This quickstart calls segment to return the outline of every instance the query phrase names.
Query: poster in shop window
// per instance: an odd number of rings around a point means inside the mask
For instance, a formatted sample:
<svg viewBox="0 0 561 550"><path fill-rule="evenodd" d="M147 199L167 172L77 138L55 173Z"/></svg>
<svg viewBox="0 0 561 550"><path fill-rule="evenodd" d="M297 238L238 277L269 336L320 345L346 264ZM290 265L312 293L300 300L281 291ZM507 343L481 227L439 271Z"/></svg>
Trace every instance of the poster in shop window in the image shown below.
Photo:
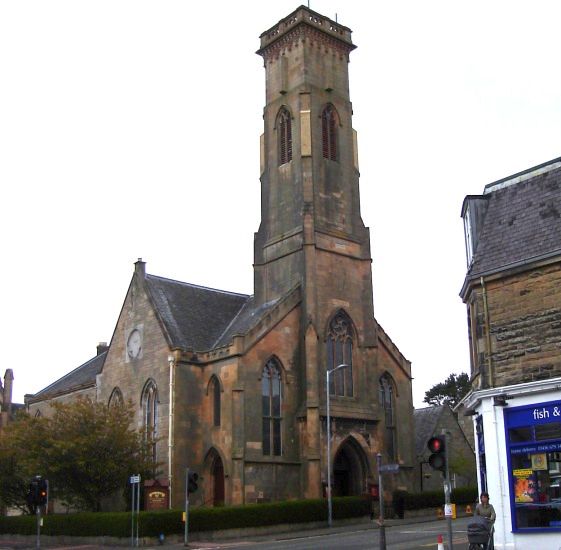
<svg viewBox="0 0 561 550"><path fill-rule="evenodd" d="M536 475L532 469L515 469L513 471L515 498L515 502L520 503L529 503L538 502L537 483Z"/></svg>
<svg viewBox="0 0 561 550"><path fill-rule="evenodd" d="M536 471L537 470L546 470L548 469L547 460L547 456L544 452L543 454L533 454L531 455L532 465L532 470Z"/></svg>

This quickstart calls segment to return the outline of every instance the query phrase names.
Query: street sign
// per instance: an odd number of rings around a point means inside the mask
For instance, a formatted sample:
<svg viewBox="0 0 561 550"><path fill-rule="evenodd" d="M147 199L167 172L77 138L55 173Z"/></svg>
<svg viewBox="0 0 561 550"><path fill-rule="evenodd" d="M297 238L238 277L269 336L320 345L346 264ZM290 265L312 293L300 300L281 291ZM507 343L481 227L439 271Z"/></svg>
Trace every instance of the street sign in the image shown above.
<svg viewBox="0 0 561 550"><path fill-rule="evenodd" d="M141 482L140 481L140 475L132 475L134 476L130 476L130 483L132 484Z"/></svg>
<svg viewBox="0 0 561 550"><path fill-rule="evenodd" d="M384 464L386 465L381 465L379 469L381 471L379 472L392 473L396 473L399 471L400 465L398 464Z"/></svg>

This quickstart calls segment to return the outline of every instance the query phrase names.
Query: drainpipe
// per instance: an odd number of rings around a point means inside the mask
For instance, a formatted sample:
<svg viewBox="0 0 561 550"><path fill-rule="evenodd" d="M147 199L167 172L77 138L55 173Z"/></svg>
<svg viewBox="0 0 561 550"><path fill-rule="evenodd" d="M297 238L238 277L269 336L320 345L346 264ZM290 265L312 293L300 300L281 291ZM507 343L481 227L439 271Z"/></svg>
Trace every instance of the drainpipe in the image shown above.
<svg viewBox="0 0 561 550"><path fill-rule="evenodd" d="M168 357L169 369L169 408L168 429L169 427L168 436L168 480L169 502L169 509L172 509L172 485L173 449L174 445L173 436L174 404L174 377L175 357L171 353Z"/></svg>
<svg viewBox="0 0 561 550"><path fill-rule="evenodd" d="M484 278L480 276L480 282L482 289L482 294L483 298L486 333L487 361L487 366L489 381L489 387L494 387L494 381L493 377L491 344L490 329L489 311L487 297L487 293Z"/></svg>

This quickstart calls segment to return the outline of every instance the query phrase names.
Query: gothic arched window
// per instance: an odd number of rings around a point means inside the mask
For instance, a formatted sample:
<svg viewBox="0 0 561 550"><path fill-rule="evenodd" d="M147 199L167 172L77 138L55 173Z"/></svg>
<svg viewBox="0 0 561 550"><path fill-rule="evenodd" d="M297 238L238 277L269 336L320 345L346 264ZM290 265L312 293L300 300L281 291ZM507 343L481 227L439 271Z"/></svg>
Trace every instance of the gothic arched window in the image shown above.
<svg viewBox="0 0 561 550"><path fill-rule="evenodd" d="M156 385L153 380L148 380L143 389L141 401L143 420L144 433L145 437L152 445L152 457L155 462L156 460L156 443L158 423L158 394Z"/></svg>
<svg viewBox="0 0 561 550"><path fill-rule="evenodd" d="M262 446L264 455L269 455L280 456L282 452L281 424L282 418L282 387L281 368L277 359L271 358L265 366L262 372Z"/></svg>
<svg viewBox="0 0 561 550"><path fill-rule="evenodd" d="M289 111L283 107L280 111L277 118L277 129L279 153L279 165L287 163L292 160L292 144L291 121L291 117Z"/></svg>
<svg viewBox="0 0 561 550"><path fill-rule="evenodd" d="M329 104L324 109L321 116L322 124L322 143L323 157L330 160L336 161L338 152L337 149L337 125L338 117L335 108Z"/></svg>
<svg viewBox="0 0 561 550"><path fill-rule="evenodd" d="M344 363L348 367L340 369L332 374L330 378L330 395L345 396L353 396L353 379L352 356L353 344L351 322L347 315L343 311L339 311L333 318L330 323L327 339L327 369L331 370Z"/></svg>
<svg viewBox="0 0 561 550"><path fill-rule="evenodd" d="M381 410L382 408L385 424L385 447L388 457L394 461L396 458L396 434L395 411L395 394L393 381L388 374L384 374L380 379L379 386L379 390L380 394L379 399Z"/></svg>
<svg viewBox="0 0 561 550"><path fill-rule="evenodd" d="M211 380L209 393L212 400L213 422L214 426L221 426L221 390L220 383L217 377L213 376Z"/></svg>
<svg viewBox="0 0 561 550"><path fill-rule="evenodd" d="M123 396L121 390L117 387L115 387L112 392L109 399L108 404L110 407L113 406L123 406L124 402Z"/></svg>

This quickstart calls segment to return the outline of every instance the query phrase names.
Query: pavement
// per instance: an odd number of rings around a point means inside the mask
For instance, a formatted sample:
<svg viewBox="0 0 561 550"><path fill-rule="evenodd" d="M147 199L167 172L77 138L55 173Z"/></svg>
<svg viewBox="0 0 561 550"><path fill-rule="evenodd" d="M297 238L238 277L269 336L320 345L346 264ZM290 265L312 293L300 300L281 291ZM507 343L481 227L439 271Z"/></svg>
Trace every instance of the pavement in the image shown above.
<svg viewBox="0 0 561 550"><path fill-rule="evenodd" d="M306 529L305 524L289 531L233 538L230 539L191 541L187 547L191 550L233 549L242 548L252 542L263 542L269 540L276 540L285 538L289 533L291 538L320 536L340 533L348 531L379 529L379 521L366 519L364 521L339 523L335 521L332 527L325 527ZM94 550L98 549L115 550L131 547L129 542L119 545L62 543L50 541L48 537L41 537L40 547L52 550ZM24 550L37 548L35 537L10 537L10 535L0 535L0 550ZM147 550L165 549L170 550L186 549L182 537L173 536L161 544L155 543L145 544L140 540L140 546ZM426 516L385 520L386 527L410 525L435 521L435 516Z"/></svg>

